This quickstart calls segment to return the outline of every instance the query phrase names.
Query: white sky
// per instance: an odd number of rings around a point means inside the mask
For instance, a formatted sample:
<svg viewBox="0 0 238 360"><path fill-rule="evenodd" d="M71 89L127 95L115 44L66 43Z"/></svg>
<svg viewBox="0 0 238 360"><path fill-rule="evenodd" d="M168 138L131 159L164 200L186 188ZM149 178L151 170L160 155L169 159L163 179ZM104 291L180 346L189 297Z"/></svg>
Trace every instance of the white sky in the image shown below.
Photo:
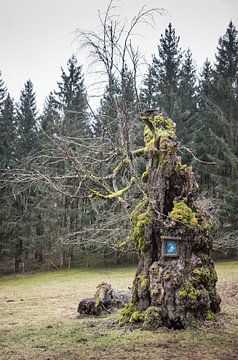
<svg viewBox="0 0 238 360"><path fill-rule="evenodd" d="M0 0L0 70L11 95L17 101L26 79L32 79L37 97L38 108L41 108L45 98L51 90L56 89L56 82L60 80L61 66L65 68L67 60L77 49L74 39L74 32L76 28L91 29L95 30L98 23L98 16L97 11L106 9L109 0ZM136 30L144 36L139 38L140 49L149 62L152 53L157 53L157 48L161 32L162 34L170 21L175 28L177 35L180 35L180 45L185 51L189 46L200 69L207 57L213 61L219 37L224 34L231 19L238 29L238 0L120 0L119 4L121 14L129 19L137 13L144 4L149 8L155 7L164 8L168 11L169 15L157 16L156 21L156 30L149 27ZM77 54L79 64L84 64L84 72L87 72L85 56Z"/></svg>

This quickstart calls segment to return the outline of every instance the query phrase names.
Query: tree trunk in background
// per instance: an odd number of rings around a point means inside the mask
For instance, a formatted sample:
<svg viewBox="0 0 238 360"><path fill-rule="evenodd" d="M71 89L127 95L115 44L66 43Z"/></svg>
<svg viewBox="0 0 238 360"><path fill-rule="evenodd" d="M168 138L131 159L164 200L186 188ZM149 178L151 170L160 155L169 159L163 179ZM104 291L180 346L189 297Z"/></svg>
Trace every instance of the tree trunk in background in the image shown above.
<svg viewBox="0 0 238 360"><path fill-rule="evenodd" d="M22 240L20 240L16 243L15 247L15 251L14 264L14 272L17 273L20 271L20 264L22 260L23 246Z"/></svg>
<svg viewBox="0 0 238 360"><path fill-rule="evenodd" d="M206 214L201 211L196 203L197 185L191 168L181 164L181 158L176 155L178 145L175 133L175 124L169 119L154 111L142 113L142 118L146 124L144 133L145 137L145 150L148 160L146 172L142 175L142 179L145 183L146 195L135 208L131 215L133 230L132 236L137 246L139 253L139 264L133 284L132 303L122 310L120 321L121 325L125 323L142 322L145 329L157 328L162 325L176 329L185 328L194 318L211 320L219 310L220 298L216 291L217 276L210 256L212 241L210 234L211 224Z"/></svg>

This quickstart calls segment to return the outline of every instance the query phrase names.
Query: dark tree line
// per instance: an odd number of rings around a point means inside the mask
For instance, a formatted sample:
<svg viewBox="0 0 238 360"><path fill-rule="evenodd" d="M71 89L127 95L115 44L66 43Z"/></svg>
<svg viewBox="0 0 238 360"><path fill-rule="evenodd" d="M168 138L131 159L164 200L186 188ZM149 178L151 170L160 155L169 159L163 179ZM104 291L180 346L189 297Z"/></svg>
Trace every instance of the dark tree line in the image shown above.
<svg viewBox="0 0 238 360"><path fill-rule="evenodd" d="M2 175L15 168L22 178L27 171L27 182L2 182L1 189L0 257L2 261L14 259L15 271L28 259L34 258L43 261L59 254L63 265L66 255L71 258L74 252L76 242L81 250L88 252L117 254L115 245L127 236L127 219L123 220L123 212L118 202L98 200L96 205L87 195L89 185L82 186L88 166L92 166L100 178L114 170L118 160L110 154L111 146L121 151L121 144L128 148L127 135L128 131L134 147L141 147L143 140L141 133L142 127L137 118L138 108L142 110L158 108L174 120L176 124L180 153L186 163L191 164L198 177L202 201L214 215L216 226L215 238L220 249L236 248L238 195L237 184L238 158L238 32L231 21L224 35L219 39L215 61L212 65L207 59L200 75L197 70L190 50L182 51L174 28L170 23L159 41L158 50L153 56L139 93L135 85L134 72L124 63L121 80L114 74L110 74L111 81L105 88L99 107L94 113L94 119L88 103L88 96L84 81L83 70L73 55L69 60L66 69L61 69L61 76L56 90L51 92L46 99L44 108L41 114L37 111L34 88L30 79L26 82L20 96L19 102L15 103L8 91L1 76L0 79L0 166ZM49 175L39 187L36 177L37 171ZM31 178L31 159L36 155L41 160L35 168ZM121 186L125 186L129 177L126 169L121 175ZM122 123L115 109L119 109L127 121ZM144 170L145 163L138 160L138 168L141 174ZM104 225L111 219L111 231ZM115 220L121 215L121 226ZM77 153L77 160L71 155ZM131 195L137 196L136 192Z"/></svg>

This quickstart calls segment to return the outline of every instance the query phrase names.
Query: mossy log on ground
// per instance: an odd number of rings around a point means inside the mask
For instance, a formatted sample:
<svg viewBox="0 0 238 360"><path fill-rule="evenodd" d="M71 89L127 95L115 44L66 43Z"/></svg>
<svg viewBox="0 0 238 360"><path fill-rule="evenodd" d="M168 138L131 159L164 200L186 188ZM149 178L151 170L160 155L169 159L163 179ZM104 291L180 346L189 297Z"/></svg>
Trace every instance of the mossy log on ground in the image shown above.
<svg viewBox="0 0 238 360"><path fill-rule="evenodd" d="M110 284L103 282L96 286L96 290L94 296L90 298L82 299L79 303L78 307L78 311L81 315L85 314L86 315L99 315L103 312L108 312L110 309L123 307L131 301L131 290L125 291L118 291L112 288Z"/></svg>
<svg viewBox="0 0 238 360"><path fill-rule="evenodd" d="M196 202L197 190L197 184L191 168L181 164L181 158L176 154L178 146L175 131L175 125L172 120L155 111L142 112L142 119L145 123L144 137L145 141L144 155L146 154L148 161L146 173L142 175L146 195L136 207L131 216L133 228L132 237L136 244L139 254L139 264L133 284L132 301L122 312L119 321L121 325L126 323L141 322L145 328L156 328L162 325L177 329L185 328L193 319L211 319L220 308L220 298L216 290L217 277L210 254L212 246L212 239L210 235L211 222L198 206Z"/></svg>

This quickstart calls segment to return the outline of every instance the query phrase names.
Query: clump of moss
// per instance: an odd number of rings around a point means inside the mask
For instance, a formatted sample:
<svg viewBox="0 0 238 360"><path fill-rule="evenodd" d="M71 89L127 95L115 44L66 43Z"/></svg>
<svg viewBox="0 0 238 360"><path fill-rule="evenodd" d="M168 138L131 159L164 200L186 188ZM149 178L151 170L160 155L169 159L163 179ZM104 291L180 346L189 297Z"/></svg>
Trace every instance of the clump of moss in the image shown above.
<svg viewBox="0 0 238 360"><path fill-rule="evenodd" d="M144 317L143 329L146 330L155 330L159 328L162 324L160 312L160 310L158 307L154 306L150 306L145 312Z"/></svg>
<svg viewBox="0 0 238 360"><path fill-rule="evenodd" d="M213 224L211 220L205 220L201 225L202 229L209 231L213 228Z"/></svg>
<svg viewBox="0 0 238 360"><path fill-rule="evenodd" d="M144 241L144 236L143 232L145 224L146 225L151 225L152 223L152 211L150 206L147 206L147 207L146 211L140 213L140 208L144 208L144 203L139 207L138 205L136 208L131 214L131 220L133 225L132 238L135 242L137 246L137 248L141 250L142 251L146 251L146 247Z"/></svg>
<svg viewBox="0 0 238 360"><path fill-rule="evenodd" d="M143 312L135 311L131 316L129 320L130 325L131 324L134 323L142 322L144 321L145 313Z"/></svg>
<svg viewBox="0 0 238 360"><path fill-rule="evenodd" d="M143 118L144 117L141 118L145 120L146 125L144 129L144 140L146 144L149 144L150 142L154 142L161 137L171 137L175 135L175 128L174 124L172 120L161 115L155 115L157 116L152 116L148 118L147 117Z"/></svg>
<svg viewBox="0 0 238 360"><path fill-rule="evenodd" d="M140 275L138 277L140 281L140 283L142 290L148 289L149 285L149 279L148 275L144 274Z"/></svg>
<svg viewBox="0 0 238 360"><path fill-rule="evenodd" d="M157 147L156 148L155 140L153 139L149 141L146 145L145 149L145 153L152 152L155 154L159 155L159 151Z"/></svg>
<svg viewBox="0 0 238 360"><path fill-rule="evenodd" d="M152 288L151 292L151 296L153 297L157 297L159 294L159 292L157 288L155 287L156 288Z"/></svg>
<svg viewBox="0 0 238 360"><path fill-rule="evenodd" d="M198 225L198 221L195 215L195 214L189 206L183 201L178 202L174 201L173 204L173 208L169 215L172 219L182 222L185 225L189 227L193 227Z"/></svg>
<svg viewBox="0 0 238 360"><path fill-rule="evenodd" d="M145 144L147 144L154 139L153 133L152 132L148 126L145 126L144 131L144 140Z"/></svg>
<svg viewBox="0 0 238 360"><path fill-rule="evenodd" d="M194 301L198 299L201 295L202 297L203 291L200 289L196 289L191 282L187 282L184 287L180 290L178 294L180 298L185 300L185 299L189 300L189 299Z"/></svg>
<svg viewBox="0 0 238 360"><path fill-rule="evenodd" d="M194 282L198 282L197 281L205 285L206 288L209 288L214 286L214 285L217 281L217 275L214 269L204 268L195 268L192 272L193 277L192 281Z"/></svg>
<svg viewBox="0 0 238 360"><path fill-rule="evenodd" d="M136 307L133 303L130 303L123 308L120 314L118 321L119 325L122 326L126 324L130 324L144 321L144 312L139 312Z"/></svg>
<svg viewBox="0 0 238 360"><path fill-rule="evenodd" d="M118 320L119 325L122 326L126 324L129 324L131 316L132 316L135 311L138 311L133 303L130 303L124 307L121 311Z"/></svg>
<svg viewBox="0 0 238 360"><path fill-rule="evenodd" d="M163 277L163 278L165 281L169 281L170 279L170 274L168 272L164 272Z"/></svg>
<svg viewBox="0 0 238 360"><path fill-rule="evenodd" d="M205 315L205 320L208 321L213 321L215 319L215 315L210 309Z"/></svg>
<svg viewBox="0 0 238 360"><path fill-rule="evenodd" d="M148 180L148 179L150 171L150 167L146 167L148 168L142 173L141 179L145 184Z"/></svg>
<svg viewBox="0 0 238 360"><path fill-rule="evenodd" d="M176 165L176 170L178 170L182 171L187 169L187 165L186 164L182 164L179 162L177 162Z"/></svg>
<svg viewBox="0 0 238 360"><path fill-rule="evenodd" d="M102 303L102 300L98 297L95 303L95 307L97 308L101 307Z"/></svg>

